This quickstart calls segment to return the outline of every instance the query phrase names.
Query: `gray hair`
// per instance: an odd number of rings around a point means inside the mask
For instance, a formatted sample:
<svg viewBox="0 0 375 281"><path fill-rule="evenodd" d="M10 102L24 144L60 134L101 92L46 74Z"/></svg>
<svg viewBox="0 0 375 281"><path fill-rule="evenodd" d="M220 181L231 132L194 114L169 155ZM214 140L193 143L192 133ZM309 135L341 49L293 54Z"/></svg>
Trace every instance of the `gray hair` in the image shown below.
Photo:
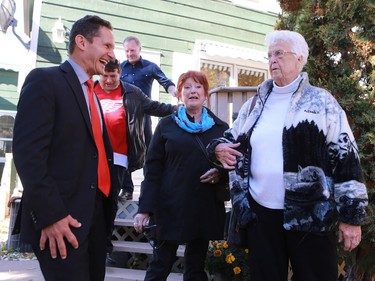
<svg viewBox="0 0 375 281"><path fill-rule="evenodd" d="M301 56L303 57L302 64L300 71L302 71L302 69L307 62L308 57L309 53L309 49L306 41L304 37L299 33L294 31L284 30L275 30L268 34L265 38L266 45L268 48L271 44L275 44L279 42L285 42L291 45L291 51L295 52L297 56Z"/></svg>
<svg viewBox="0 0 375 281"><path fill-rule="evenodd" d="M136 45L141 47L141 43L139 39L137 37L133 36L129 36L125 38L123 42L124 45L126 42L135 41Z"/></svg>

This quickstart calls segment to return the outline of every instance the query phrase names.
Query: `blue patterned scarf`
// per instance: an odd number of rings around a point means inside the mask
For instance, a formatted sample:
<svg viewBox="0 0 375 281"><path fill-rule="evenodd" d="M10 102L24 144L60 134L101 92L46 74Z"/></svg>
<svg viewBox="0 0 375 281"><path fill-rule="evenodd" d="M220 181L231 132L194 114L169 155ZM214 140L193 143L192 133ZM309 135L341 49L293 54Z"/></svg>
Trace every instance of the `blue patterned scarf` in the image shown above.
<svg viewBox="0 0 375 281"><path fill-rule="evenodd" d="M198 133L203 132L211 128L215 123L212 117L209 116L206 108L204 107L203 106L201 118L201 123L195 123L190 121L187 116L185 106L179 106L177 113L172 115L172 117L180 128L190 133Z"/></svg>

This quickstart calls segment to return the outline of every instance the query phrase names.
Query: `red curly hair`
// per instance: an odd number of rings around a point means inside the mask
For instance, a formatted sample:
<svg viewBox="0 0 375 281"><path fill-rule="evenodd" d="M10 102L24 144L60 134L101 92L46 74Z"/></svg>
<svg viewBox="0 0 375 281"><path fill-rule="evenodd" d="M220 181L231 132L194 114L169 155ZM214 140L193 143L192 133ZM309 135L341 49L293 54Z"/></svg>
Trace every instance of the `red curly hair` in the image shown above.
<svg viewBox="0 0 375 281"><path fill-rule="evenodd" d="M206 97L207 101L207 107L211 106L210 105L209 98L210 98L209 93L209 84L207 76L205 72L199 71L190 70L180 75L180 76L177 83L177 96L178 100L181 100L183 86L187 79L191 78L196 82L202 85L204 89L204 96Z"/></svg>

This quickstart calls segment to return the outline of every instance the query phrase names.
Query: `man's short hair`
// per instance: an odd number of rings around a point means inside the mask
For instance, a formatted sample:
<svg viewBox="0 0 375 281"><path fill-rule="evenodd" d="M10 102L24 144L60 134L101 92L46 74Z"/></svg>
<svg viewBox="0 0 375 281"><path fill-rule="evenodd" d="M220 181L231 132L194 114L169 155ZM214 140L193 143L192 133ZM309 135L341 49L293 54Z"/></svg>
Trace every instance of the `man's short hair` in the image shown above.
<svg viewBox="0 0 375 281"><path fill-rule="evenodd" d="M116 59L112 60L111 60L106 64L105 69L106 72L113 72L117 69L120 74L121 70L121 67L119 61Z"/></svg>
<svg viewBox="0 0 375 281"><path fill-rule="evenodd" d="M140 41L137 37L133 36L129 36L125 38L123 42L124 45L126 42L135 41L135 43L138 45L136 46L141 46L141 42Z"/></svg>

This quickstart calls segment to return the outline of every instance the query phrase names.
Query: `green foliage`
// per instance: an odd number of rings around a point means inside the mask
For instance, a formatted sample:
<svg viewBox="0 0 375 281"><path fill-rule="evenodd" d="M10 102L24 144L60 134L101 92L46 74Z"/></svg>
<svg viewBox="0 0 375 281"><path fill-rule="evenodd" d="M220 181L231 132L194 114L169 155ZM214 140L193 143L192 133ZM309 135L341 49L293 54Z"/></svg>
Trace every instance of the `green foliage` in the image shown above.
<svg viewBox="0 0 375 281"><path fill-rule="evenodd" d="M373 0L360 0L279 0L283 11L279 18L276 29L285 29L298 31L305 37L310 49L309 59L305 69L308 73L312 84L329 90L337 99L346 112L358 145L365 179L369 193L369 206L367 210L367 219L363 229L363 239L360 247L349 255L340 252L350 269L348 274L352 275L353 280L370 280L375 277L375 141L375 46L374 42L375 34L375 4Z"/></svg>

